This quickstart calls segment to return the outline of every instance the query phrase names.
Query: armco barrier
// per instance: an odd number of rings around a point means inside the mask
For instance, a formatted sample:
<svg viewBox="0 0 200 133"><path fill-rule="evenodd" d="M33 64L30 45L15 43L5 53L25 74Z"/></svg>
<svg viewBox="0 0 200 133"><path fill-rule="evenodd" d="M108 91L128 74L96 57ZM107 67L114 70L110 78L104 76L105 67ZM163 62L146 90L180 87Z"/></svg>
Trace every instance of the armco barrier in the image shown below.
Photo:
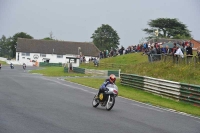
<svg viewBox="0 0 200 133"><path fill-rule="evenodd" d="M39 65L41 67L48 67L53 66L62 67L62 63L50 63L44 62L40 62Z"/></svg>
<svg viewBox="0 0 200 133"><path fill-rule="evenodd" d="M121 73L120 76L121 80L121 84L125 85L139 89L144 89L144 77L132 74L127 74Z"/></svg>
<svg viewBox="0 0 200 133"><path fill-rule="evenodd" d="M189 84L181 83L180 94L180 100L183 101L189 102L195 104L195 105L199 105L200 107L200 86L194 85Z"/></svg>
<svg viewBox="0 0 200 133"><path fill-rule="evenodd" d="M111 74L115 74L116 77L119 77L120 75L120 69L119 71L113 70L108 70L110 71L106 70L102 70L88 69L81 68L77 67L73 67L73 71L79 73L87 74L91 74L105 76L109 76Z"/></svg>
<svg viewBox="0 0 200 133"><path fill-rule="evenodd" d="M181 87L180 83L167 80L158 79L144 76L144 90L154 93L165 96L177 99L179 99L180 91L180 87Z"/></svg>
<svg viewBox="0 0 200 133"><path fill-rule="evenodd" d="M124 85L139 89L140 89L151 92L155 94L156 94L172 98L182 101L188 102L193 104L196 105L200 106L200 86L182 83L165 80L154 78L143 76L137 76L139 75L121 73L120 75L121 79L121 84Z"/></svg>
<svg viewBox="0 0 200 133"><path fill-rule="evenodd" d="M74 67L73 66L73 71L78 73L82 73L85 74L85 69L84 68Z"/></svg>
<svg viewBox="0 0 200 133"><path fill-rule="evenodd" d="M85 74L92 74L104 76L109 75L107 73L109 72L106 70L101 70L89 69L85 69Z"/></svg>
<svg viewBox="0 0 200 133"><path fill-rule="evenodd" d="M119 77L120 73L119 75L119 71L109 70L108 69L107 74L108 76L112 74L113 74L117 77Z"/></svg>

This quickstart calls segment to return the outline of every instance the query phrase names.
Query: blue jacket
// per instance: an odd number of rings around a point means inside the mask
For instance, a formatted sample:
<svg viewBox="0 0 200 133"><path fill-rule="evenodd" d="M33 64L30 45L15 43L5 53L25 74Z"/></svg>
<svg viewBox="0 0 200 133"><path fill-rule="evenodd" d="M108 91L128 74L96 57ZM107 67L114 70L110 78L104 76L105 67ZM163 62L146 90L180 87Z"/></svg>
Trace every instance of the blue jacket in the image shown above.
<svg viewBox="0 0 200 133"><path fill-rule="evenodd" d="M109 79L106 79L104 83L101 85L100 90L104 90L105 91L106 90L106 86L109 84L114 84L112 83L111 83Z"/></svg>

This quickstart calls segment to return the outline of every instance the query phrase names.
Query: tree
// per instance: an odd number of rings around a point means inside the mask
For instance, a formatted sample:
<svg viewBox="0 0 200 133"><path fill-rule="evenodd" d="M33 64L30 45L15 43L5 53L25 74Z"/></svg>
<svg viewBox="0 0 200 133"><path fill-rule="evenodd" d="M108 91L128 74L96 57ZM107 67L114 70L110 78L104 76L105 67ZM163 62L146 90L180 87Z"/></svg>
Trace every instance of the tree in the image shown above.
<svg viewBox="0 0 200 133"><path fill-rule="evenodd" d="M46 37L42 39L45 40L56 40L52 38L55 38L53 37L53 33L52 30L49 34L49 37Z"/></svg>
<svg viewBox="0 0 200 133"><path fill-rule="evenodd" d="M11 48L11 42L12 38L11 37L7 38L5 38L7 37L3 35L0 40L0 56L4 57L8 57L7 58L11 56L11 51L10 46Z"/></svg>
<svg viewBox="0 0 200 133"><path fill-rule="evenodd" d="M55 40L50 38L51 37L46 37L42 39L45 40Z"/></svg>
<svg viewBox="0 0 200 133"><path fill-rule="evenodd" d="M6 43L6 36L4 35L3 34L0 40L0 57L3 56L4 56L4 54Z"/></svg>
<svg viewBox="0 0 200 133"><path fill-rule="evenodd" d="M22 38L33 39L33 37L26 33L22 32L18 33L16 33L12 38L11 44L12 56L15 57L16 56L16 52L17 40L18 38Z"/></svg>
<svg viewBox="0 0 200 133"><path fill-rule="evenodd" d="M97 28L97 31L96 29L94 33L93 33L91 38L93 39L93 42L97 47L98 48L102 51L103 50L107 50L105 49L110 50L112 46L113 49L114 48L118 48L118 45L120 45L119 43L119 39L120 39L116 31L110 26L106 24L107 25L102 24L102 26Z"/></svg>
<svg viewBox="0 0 200 133"><path fill-rule="evenodd" d="M148 35L149 33L149 37L146 37L149 39L155 37L155 31L158 30L159 34L158 32L158 37L167 38L179 39L177 37L178 35L180 39L180 37L191 38L191 34L189 33L192 32L188 30L186 25L179 21L175 18L174 19L166 18L159 18L155 20L150 20L150 22L148 22L148 24L150 27L150 29L148 28L143 29L143 31L145 31Z"/></svg>

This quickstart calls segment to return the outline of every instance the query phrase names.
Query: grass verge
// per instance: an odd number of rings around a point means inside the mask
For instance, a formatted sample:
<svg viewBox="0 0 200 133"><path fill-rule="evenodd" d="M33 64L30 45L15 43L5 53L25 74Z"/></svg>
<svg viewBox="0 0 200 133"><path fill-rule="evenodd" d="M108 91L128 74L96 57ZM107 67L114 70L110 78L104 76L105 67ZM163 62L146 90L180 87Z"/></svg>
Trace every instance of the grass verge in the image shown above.
<svg viewBox="0 0 200 133"><path fill-rule="evenodd" d="M168 108L183 112L197 116L200 116L200 107L197 107L192 105L188 103L181 102L177 102L177 101L159 96L151 94L151 93L143 91L143 90L136 89L129 87L121 85L118 79L117 83L116 83L119 89L119 96L121 96L138 101L145 103L152 104L152 105L159 106L164 108ZM74 82L88 86L98 89L100 86L104 81L104 79L88 78L78 78L74 79L65 79L72 82Z"/></svg>
<svg viewBox="0 0 200 133"><path fill-rule="evenodd" d="M188 65L183 63L184 64L176 64L172 63L172 59L171 61L163 62L165 61L159 61L151 63L148 62L148 56L146 55L140 55L143 53L139 52L141 53L132 53L130 54L113 57L102 59L101 58L99 67L95 67L92 62L90 63L82 63L80 67L84 68L95 69L112 70L116 70L121 69L121 73L137 74L138 75L145 76L162 79L168 80L185 83L191 84L200 85L200 62L196 64L192 63Z"/></svg>
<svg viewBox="0 0 200 133"><path fill-rule="evenodd" d="M37 70L33 70L29 72L32 73L36 73L42 74L45 76L62 77L60 76L91 76L89 75L78 73L71 72L67 73L64 72L64 68L62 67L44 67L44 69Z"/></svg>
<svg viewBox="0 0 200 133"><path fill-rule="evenodd" d="M94 69L105 70L118 70L118 69L123 67L123 66L131 64L132 65L140 63L148 62L148 58L145 56L140 55L143 53L132 53L130 54L122 55L114 57L105 58L100 60L99 67L94 66L93 62L88 63L84 63L79 66L82 68Z"/></svg>
<svg viewBox="0 0 200 133"><path fill-rule="evenodd" d="M0 61L1 64L3 65L8 64L4 61Z"/></svg>

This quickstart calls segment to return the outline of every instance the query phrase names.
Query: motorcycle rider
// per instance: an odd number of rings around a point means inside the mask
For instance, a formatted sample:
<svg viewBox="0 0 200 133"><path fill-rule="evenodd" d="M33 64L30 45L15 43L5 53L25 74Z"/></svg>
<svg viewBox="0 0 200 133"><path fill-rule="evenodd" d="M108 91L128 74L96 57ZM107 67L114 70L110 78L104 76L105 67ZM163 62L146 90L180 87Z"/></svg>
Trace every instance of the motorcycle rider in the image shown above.
<svg viewBox="0 0 200 133"><path fill-rule="evenodd" d="M23 68L25 71L26 67L26 64L24 62L23 64Z"/></svg>
<svg viewBox="0 0 200 133"><path fill-rule="evenodd" d="M117 77L113 74L111 74L108 79L106 79L104 83L103 83L99 89L99 91L97 97L98 99L100 94L101 93L107 91L106 85L107 86L109 84L115 84L116 78Z"/></svg>
<svg viewBox="0 0 200 133"><path fill-rule="evenodd" d="M11 69L14 68L13 64L11 63L10 65Z"/></svg>

